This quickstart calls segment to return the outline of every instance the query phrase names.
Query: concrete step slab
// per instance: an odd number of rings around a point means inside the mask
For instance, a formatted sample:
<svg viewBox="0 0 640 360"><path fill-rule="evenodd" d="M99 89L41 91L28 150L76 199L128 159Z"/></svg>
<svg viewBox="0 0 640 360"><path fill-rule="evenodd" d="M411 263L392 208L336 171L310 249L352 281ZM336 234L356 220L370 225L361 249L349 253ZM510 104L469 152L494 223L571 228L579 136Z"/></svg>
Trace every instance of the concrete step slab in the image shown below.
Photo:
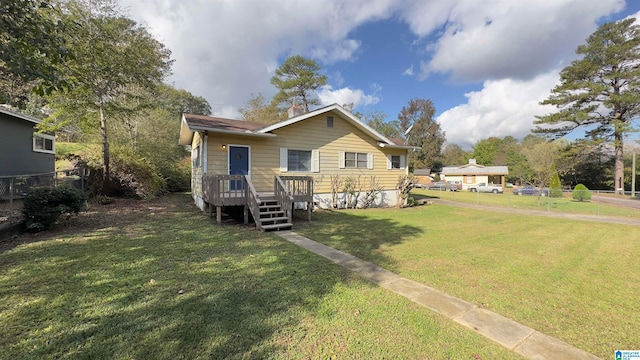
<svg viewBox="0 0 640 360"><path fill-rule="evenodd" d="M410 299L412 299L422 294L429 290L425 285L402 277L399 277L391 281L380 286Z"/></svg>
<svg viewBox="0 0 640 360"><path fill-rule="evenodd" d="M517 345L533 334L534 330L526 326L488 310L479 308L475 308L454 319L454 321L477 331L488 338L510 349L514 349Z"/></svg>
<svg viewBox="0 0 640 360"><path fill-rule="evenodd" d="M447 317L454 318L459 316L473 309L476 305L431 288L427 289L420 294L411 299L413 301Z"/></svg>
<svg viewBox="0 0 640 360"><path fill-rule="evenodd" d="M381 267L371 263L365 262L364 266L358 268L352 271L357 273L363 277L377 284L382 286L382 285L397 279L402 278L396 274Z"/></svg>
<svg viewBox="0 0 640 360"><path fill-rule="evenodd" d="M598 360L601 358L574 347L564 342L536 331L514 349L516 352L530 359L537 360L562 360L571 359L594 360Z"/></svg>

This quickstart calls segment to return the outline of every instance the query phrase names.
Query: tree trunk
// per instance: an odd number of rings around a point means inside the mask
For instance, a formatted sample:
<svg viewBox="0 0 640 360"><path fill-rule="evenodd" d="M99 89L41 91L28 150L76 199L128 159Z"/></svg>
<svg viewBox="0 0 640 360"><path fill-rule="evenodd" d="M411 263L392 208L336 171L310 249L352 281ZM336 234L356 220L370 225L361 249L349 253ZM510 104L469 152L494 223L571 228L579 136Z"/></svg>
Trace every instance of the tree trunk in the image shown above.
<svg viewBox="0 0 640 360"><path fill-rule="evenodd" d="M615 152L615 175L614 188L616 193L622 195L624 194L624 174L623 151L623 135L617 128L614 136Z"/></svg>
<svg viewBox="0 0 640 360"><path fill-rule="evenodd" d="M103 154L103 174L102 182L103 180L102 194L107 195L110 193L110 164L109 147L107 129L106 118L103 105L101 102L99 109L101 127Z"/></svg>

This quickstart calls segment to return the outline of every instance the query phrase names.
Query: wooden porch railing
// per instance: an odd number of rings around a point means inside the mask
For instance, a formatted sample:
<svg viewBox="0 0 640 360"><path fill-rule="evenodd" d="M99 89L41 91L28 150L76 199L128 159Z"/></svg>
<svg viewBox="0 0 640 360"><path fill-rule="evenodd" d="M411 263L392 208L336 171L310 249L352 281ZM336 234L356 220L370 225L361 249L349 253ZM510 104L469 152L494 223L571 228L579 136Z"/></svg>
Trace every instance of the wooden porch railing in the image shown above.
<svg viewBox="0 0 640 360"><path fill-rule="evenodd" d="M288 190L290 195L293 199L293 202L305 202L307 205L307 209L308 221L311 221L311 216L313 208L313 178L309 176L276 176L276 179L280 179L284 184L284 188Z"/></svg>
<svg viewBox="0 0 640 360"><path fill-rule="evenodd" d="M203 178L203 193L205 201L216 206L226 206L243 205L246 203L245 196L245 175L218 175L206 174Z"/></svg>
<svg viewBox="0 0 640 360"><path fill-rule="evenodd" d="M293 197L295 202L313 202L313 178L309 176L280 176L279 178L284 182L285 186Z"/></svg>
<svg viewBox="0 0 640 360"><path fill-rule="evenodd" d="M275 176L274 181L274 195L276 200L281 206L282 210L287 218L289 223L292 223L293 207L294 197L290 193L285 184L279 176Z"/></svg>
<svg viewBox="0 0 640 360"><path fill-rule="evenodd" d="M223 175L205 174L202 178L202 190L203 200L208 204L211 217L215 206L217 222L221 224L221 207L226 206L244 206L244 220L247 224L249 210L255 219L259 219L260 206L263 202L248 176L242 175ZM311 218L311 211L313 207L313 178L302 176L274 176L274 195L291 223L292 219L294 202L307 202L309 222ZM256 225L260 231L259 220Z"/></svg>

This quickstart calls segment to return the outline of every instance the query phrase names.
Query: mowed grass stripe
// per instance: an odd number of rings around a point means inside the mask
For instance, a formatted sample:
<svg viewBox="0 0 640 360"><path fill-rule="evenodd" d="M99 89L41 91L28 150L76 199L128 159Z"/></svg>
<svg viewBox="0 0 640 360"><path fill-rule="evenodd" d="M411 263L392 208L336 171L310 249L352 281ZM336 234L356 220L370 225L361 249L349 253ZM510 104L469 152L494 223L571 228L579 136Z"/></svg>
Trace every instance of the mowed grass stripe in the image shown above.
<svg viewBox="0 0 640 360"><path fill-rule="evenodd" d="M640 269L637 264L640 247L640 227L509 214L435 205L404 209L346 210L316 213L313 223L298 223L298 232L302 235L388 268L403 276L434 287L503 315L604 358L609 357L613 350L637 347L640 336ZM387 227L390 223L394 229L405 229L406 236L394 238Z"/></svg>

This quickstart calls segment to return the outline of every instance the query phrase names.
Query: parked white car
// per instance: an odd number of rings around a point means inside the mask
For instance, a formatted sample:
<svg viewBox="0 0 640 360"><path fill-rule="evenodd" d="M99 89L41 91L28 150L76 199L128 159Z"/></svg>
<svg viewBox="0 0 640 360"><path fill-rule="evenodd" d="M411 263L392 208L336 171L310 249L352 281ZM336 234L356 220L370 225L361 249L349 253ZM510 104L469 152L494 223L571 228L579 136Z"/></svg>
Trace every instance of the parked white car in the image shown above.
<svg viewBox="0 0 640 360"><path fill-rule="evenodd" d="M480 183L478 184L469 186L468 189L469 191L474 192L495 193L495 194L504 192L504 190L502 186L494 185L489 185L486 183Z"/></svg>

